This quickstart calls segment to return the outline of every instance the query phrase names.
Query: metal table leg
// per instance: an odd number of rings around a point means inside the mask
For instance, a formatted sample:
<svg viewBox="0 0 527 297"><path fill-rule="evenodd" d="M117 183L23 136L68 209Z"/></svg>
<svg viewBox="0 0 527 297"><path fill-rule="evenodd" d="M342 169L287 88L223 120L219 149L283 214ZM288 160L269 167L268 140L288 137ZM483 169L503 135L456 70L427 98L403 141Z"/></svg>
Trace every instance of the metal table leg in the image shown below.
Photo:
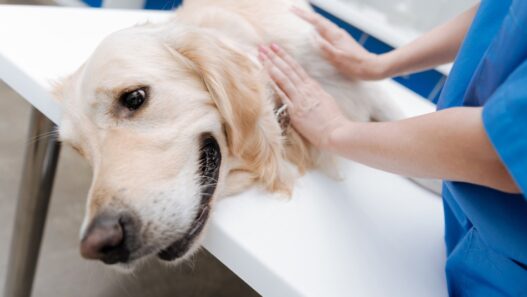
<svg viewBox="0 0 527 297"><path fill-rule="evenodd" d="M14 226L10 250L4 297L29 297L31 293L47 212L51 192L60 149L60 144L52 131L56 128L53 123L37 110L33 108L31 116L28 145L25 154L25 160L19 192Z"/></svg>

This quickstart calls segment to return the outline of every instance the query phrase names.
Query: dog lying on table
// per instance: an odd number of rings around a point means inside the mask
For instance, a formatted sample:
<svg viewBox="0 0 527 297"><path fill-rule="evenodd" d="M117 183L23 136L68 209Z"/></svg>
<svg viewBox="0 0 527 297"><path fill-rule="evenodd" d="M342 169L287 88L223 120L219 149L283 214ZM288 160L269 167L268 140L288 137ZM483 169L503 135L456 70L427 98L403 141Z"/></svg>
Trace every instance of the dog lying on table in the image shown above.
<svg viewBox="0 0 527 297"><path fill-rule="evenodd" d="M75 148L93 166L93 179L89 193L85 218L81 232L81 254L87 259L101 259L104 263L132 267L141 259L156 257L165 261L180 261L196 250L216 198L237 193L253 185L261 186L269 191L291 195L295 178L307 170L317 168L334 174L332 156L311 146L285 122L280 101L257 58L258 45L276 42L295 57L337 100L347 116L356 121L383 121L401 118L400 112L380 89L378 84L352 81L342 76L325 61L315 42L316 32L311 26L290 12L292 5L310 10L308 3L300 0L187 0L168 22L153 24L147 23L114 33L102 42L85 64L58 85L54 93L63 106L64 114L60 129L61 139Z"/></svg>

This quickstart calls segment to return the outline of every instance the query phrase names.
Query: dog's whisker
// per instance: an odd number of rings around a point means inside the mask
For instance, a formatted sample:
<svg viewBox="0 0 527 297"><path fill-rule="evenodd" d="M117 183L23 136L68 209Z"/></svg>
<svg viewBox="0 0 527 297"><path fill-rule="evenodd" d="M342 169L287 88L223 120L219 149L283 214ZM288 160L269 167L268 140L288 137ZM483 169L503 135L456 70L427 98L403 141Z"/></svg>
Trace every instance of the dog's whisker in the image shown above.
<svg viewBox="0 0 527 297"><path fill-rule="evenodd" d="M215 195L212 193L199 193L196 195L201 196L209 197Z"/></svg>
<svg viewBox="0 0 527 297"><path fill-rule="evenodd" d="M135 280L139 280L138 275L137 277L137 272L134 270L132 270L131 274L130 272L131 278L133 278Z"/></svg>
<svg viewBox="0 0 527 297"><path fill-rule="evenodd" d="M54 130L47 132L41 134L34 137L30 139L29 138L25 145L31 145L38 141L42 140L49 137L57 137L58 139L58 130L54 129Z"/></svg>
<svg viewBox="0 0 527 297"><path fill-rule="evenodd" d="M213 181L209 182L202 184L202 187L212 187L217 185L219 183L216 181Z"/></svg>
<svg viewBox="0 0 527 297"><path fill-rule="evenodd" d="M203 178L211 180L216 183L218 183L218 179L208 176L200 175L197 177L201 179L202 178Z"/></svg>
<svg viewBox="0 0 527 297"><path fill-rule="evenodd" d="M188 258L188 262L187 260L186 263L191 271L191 272L195 271L196 267L196 260L198 256L196 255L198 254L197 252L193 254Z"/></svg>
<svg viewBox="0 0 527 297"><path fill-rule="evenodd" d="M210 184L205 184L202 186L207 187L211 187L217 185L217 183L212 183Z"/></svg>

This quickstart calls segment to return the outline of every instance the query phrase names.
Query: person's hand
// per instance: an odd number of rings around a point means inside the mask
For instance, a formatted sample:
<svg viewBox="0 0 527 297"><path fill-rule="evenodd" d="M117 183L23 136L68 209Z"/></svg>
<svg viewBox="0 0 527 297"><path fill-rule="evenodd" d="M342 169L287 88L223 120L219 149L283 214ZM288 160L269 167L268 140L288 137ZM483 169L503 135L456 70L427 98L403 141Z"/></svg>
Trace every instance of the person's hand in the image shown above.
<svg viewBox="0 0 527 297"><path fill-rule="evenodd" d="M385 65L379 62L379 56L368 51L363 47L352 37L347 32L317 13L304 10L295 7L290 10L307 22L313 25L319 35L318 38L320 48L327 59L343 74L351 78L365 80L376 80L385 78Z"/></svg>
<svg viewBox="0 0 527 297"><path fill-rule="evenodd" d="M322 88L316 81L311 78L297 62L276 44L272 44L270 47L260 46L259 51L259 57L268 73L277 86L276 90L287 108L293 127L309 141L319 148L329 149L331 136L334 131L339 127L345 124L347 120L341 112L334 99L327 93Z"/></svg>

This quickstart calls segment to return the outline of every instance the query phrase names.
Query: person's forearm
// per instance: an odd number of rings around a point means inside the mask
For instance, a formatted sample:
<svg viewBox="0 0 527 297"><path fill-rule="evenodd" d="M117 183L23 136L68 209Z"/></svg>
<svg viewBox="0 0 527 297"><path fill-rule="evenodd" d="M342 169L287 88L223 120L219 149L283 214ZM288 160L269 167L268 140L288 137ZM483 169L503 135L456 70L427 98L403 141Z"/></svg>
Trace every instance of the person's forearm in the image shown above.
<svg viewBox="0 0 527 297"><path fill-rule="evenodd" d="M518 192L518 188L513 181L503 165L488 139L483 127L481 116L482 108L455 108L395 122L369 123L361 123L349 122L332 133L328 146L330 150L360 163L376 168L411 177L436 178L474 183L509 192Z"/></svg>
<svg viewBox="0 0 527 297"><path fill-rule="evenodd" d="M378 56L374 63L378 65L377 69L381 69L381 77L392 77L412 73L442 65L453 61L470 26L479 7L479 3L445 24L439 26L408 44L385 54Z"/></svg>

